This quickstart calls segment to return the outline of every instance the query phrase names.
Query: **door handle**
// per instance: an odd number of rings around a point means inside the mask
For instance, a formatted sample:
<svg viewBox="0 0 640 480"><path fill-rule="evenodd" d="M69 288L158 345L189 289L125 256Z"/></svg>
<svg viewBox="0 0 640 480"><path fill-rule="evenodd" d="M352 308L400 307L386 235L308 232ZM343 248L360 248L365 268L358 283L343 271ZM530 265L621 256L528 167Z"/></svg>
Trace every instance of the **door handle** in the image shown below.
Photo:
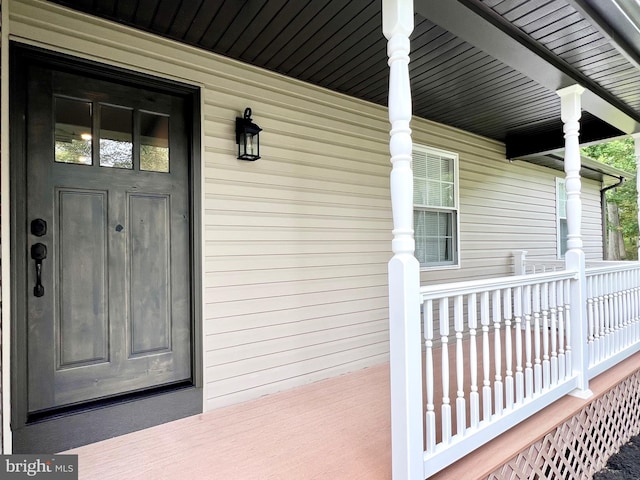
<svg viewBox="0 0 640 480"><path fill-rule="evenodd" d="M32 245L31 248L31 258L35 261L36 279L36 283L33 291L35 297L42 297L44 294L44 287L42 284L42 264L43 260L47 257L47 246L39 242Z"/></svg>

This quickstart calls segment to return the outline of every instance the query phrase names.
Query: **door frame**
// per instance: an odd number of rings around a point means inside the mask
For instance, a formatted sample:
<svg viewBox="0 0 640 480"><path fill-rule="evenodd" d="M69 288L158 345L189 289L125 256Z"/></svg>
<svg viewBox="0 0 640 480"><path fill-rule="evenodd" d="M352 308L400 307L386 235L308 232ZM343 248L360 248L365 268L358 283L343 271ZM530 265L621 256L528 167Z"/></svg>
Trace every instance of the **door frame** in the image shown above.
<svg viewBox="0 0 640 480"><path fill-rule="evenodd" d="M203 412L202 292L201 155L201 95L199 87L161 78L10 41L10 143L10 172L11 306L11 401L11 420L13 451L19 453L56 453L47 451L48 445L55 443L60 451L138 430ZM191 382L173 387L160 387L149 392L126 394L115 399L92 402L79 408L60 409L50 415L28 416L26 404L27 393L26 304L27 281L25 268L30 268L26 252L27 247L26 188L26 83L28 66L34 64L99 78L184 97L188 110L185 116L191 120L191 127L188 131L189 157L188 185L190 217L189 248L190 252L192 376ZM61 434L58 420L63 418L65 435Z"/></svg>

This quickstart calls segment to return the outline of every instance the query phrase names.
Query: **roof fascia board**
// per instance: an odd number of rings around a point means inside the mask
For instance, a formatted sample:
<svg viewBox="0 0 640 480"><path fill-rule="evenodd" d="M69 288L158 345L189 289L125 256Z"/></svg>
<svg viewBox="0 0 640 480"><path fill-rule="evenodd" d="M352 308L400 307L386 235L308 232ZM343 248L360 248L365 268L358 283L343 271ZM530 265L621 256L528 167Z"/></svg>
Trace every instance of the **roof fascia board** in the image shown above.
<svg viewBox="0 0 640 480"><path fill-rule="evenodd" d="M532 40L524 33L477 0L463 0L447 1L445 9L441 0L415 0L414 7L417 13L507 65L523 74L552 91L578 83L587 89L582 96L582 108L627 134L640 132L640 116L630 108L558 57Z"/></svg>

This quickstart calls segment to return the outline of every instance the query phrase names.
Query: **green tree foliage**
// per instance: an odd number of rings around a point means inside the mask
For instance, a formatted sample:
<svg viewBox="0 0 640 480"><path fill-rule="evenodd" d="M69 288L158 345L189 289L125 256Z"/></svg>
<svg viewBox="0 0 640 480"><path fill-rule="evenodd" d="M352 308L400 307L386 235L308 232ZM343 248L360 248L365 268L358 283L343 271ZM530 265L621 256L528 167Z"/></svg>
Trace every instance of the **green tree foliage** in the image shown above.
<svg viewBox="0 0 640 480"><path fill-rule="evenodd" d="M633 139L627 138L610 142L583 148L583 154L608 165L618 168L632 174L622 185L607 192L607 201L614 203L618 206L620 218L620 226L624 239L628 259L637 259L638 229L638 214L636 180L636 163Z"/></svg>

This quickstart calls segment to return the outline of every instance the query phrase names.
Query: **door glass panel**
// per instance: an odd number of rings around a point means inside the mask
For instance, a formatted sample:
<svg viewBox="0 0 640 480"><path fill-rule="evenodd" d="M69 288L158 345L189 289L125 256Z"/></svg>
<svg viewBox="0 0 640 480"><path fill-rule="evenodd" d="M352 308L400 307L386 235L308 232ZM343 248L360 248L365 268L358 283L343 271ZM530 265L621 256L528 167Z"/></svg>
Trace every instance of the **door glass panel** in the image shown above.
<svg viewBox="0 0 640 480"><path fill-rule="evenodd" d="M56 97L55 102L55 161L61 163L68 163L92 165L92 107L91 103L82 101Z"/></svg>
<svg viewBox="0 0 640 480"><path fill-rule="evenodd" d="M133 145L132 141L133 133L133 110L126 108L101 105L100 118L100 166L129 169L133 169Z"/></svg>
<svg viewBox="0 0 640 480"><path fill-rule="evenodd" d="M169 172L169 117L151 113L140 112L140 132L141 136L140 147L140 170L160 172Z"/></svg>

